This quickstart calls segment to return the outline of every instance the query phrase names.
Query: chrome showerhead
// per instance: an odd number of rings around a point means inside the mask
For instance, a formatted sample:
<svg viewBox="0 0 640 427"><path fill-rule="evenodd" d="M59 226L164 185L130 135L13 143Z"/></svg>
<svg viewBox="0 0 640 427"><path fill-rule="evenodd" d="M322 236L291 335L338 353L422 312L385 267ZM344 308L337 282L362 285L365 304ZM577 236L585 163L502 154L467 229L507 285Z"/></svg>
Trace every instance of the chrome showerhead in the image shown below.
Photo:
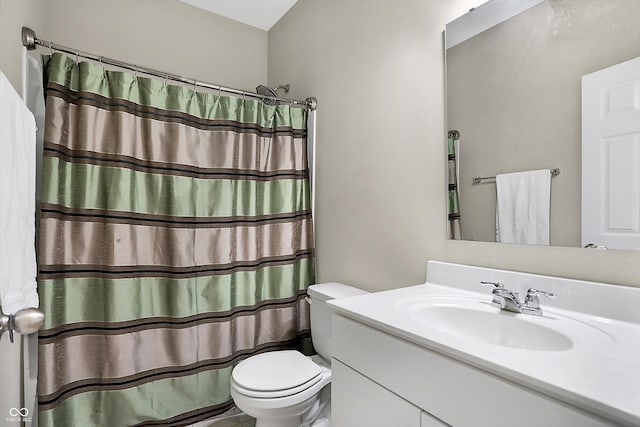
<svg viewBox="0 0 640 427"><path fill-rule="evenodd" d="M261 95L271 97L277 97L277 92L273 89L265 85L260 85L256 87L256 92Z"/></svg>
<svg viewBox="0 0 640 427"><path fill-rule="evenodd" d="M264 99L265 104L270 105L275 105L279 102L271 98L278 98L278 91L282 89L286 93L288 93L290 89L290 84L287 84L276 87L278 88L273 89L265 85L260 85L256 87L256 92L260 95L264 96L269 98Z"/></svg>

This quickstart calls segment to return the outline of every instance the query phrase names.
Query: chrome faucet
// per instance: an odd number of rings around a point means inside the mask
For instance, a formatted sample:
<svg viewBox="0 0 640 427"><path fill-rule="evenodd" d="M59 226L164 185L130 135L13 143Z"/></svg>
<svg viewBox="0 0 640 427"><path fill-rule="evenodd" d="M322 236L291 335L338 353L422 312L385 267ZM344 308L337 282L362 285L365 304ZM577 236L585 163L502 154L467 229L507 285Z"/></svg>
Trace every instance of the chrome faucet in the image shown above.
<svg viewBox="0 0 640 427"><path fill-rule="evenodd" d="M529 288L524 301L520 300L517 292L505 288L503 284L499 282L480 281L481 285L489 285L494 286L492 291L493 299L491 305L503 310L518 313L542 316L542 310L540 306L538 295L542 295L549 298L553 298L557 295L551 292L541 291L534 288Z"/></svg>

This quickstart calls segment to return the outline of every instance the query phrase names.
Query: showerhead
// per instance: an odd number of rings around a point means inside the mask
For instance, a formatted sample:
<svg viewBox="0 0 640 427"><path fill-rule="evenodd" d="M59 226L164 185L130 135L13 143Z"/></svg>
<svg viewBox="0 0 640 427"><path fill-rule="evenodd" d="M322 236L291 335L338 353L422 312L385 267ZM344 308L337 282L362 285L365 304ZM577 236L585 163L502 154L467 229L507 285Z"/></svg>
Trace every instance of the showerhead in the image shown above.
<svg viewBox="0 0 640 427"><path fill-rule="evenodd" d="M256 87L256 92L261 95L266 96L273 97L277 97L277 91L265 85L260 85Z"/></svg>
<svg viewBox="0 0 640 427"><path fill-rule="evenodd" d="M260 95L267 97L276 98L278 97L278 92L281 88L286 93L288 93L290 89L290 85L286 84L276 87L278 88L273 89L265 85L260 85L256 87L256 92ZM275 100L266 98L268 99L264 99L265 104L270 105L275 105L279 102Z"/></svg>

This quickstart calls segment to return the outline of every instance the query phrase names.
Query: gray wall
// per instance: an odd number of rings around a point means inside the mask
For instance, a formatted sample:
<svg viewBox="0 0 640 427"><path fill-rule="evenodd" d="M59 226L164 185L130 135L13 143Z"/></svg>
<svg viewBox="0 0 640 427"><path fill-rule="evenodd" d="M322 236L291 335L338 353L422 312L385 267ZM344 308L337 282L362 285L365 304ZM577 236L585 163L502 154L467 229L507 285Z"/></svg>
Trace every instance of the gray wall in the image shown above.
<svg viewBox="0 0 640 427"><path fill-rule="evenodd" d="M499 25L447 51L448 125L462 133L460 180L461 210L464 239L495 241L495 184L471 185L474 176L494 176L499 173L558 167L563 171L552 183L551 222L551 245L581 246L581 77L609 66L640 56L640 3L636 0L608 0L604 8L602 0L581 0L577 10L575 2L548 0Z"/></svg>
<svg viewBox="0 0 640 427"><path fill-rule="evenodd" d="M43 27L45 22L45 16L43 9L46 3L44 0L0 0L0 68L21 95L22 87L22 82L21 78L22 68L22 53L21 34L20 30L23 25L35 28Z"/></svg>
<svg viewBox="0 0 640 427"><path fill-rule="evenodd" d="M316 215L319 280L352 283L373 291L424 282L425 260L432 259L614 283L640 286L640 254L626 251L591 251L577 248L522 246L492 243L448 241L445 230L445 147L442 31L446 23L481 2L466 0L408 0L400 2L381 0L300 0L269 33L269 79L271 83L290 82L296 97L315 96L319 99L317 159L317 211Z"/></svg>
<svg viewBox="0 0 640 427"><path fill-rule="evenodd" d="M205 81L243 89L252 90L256 85L267 81L267 32L192 7L174 0L111 0L107 1L89 0L0 0L0 69L5 73L20 94L22 85L22 50L20 30L23 25L33 28L39 37L82 50ZM12 407L20 408L21 361L19 344L9 344L6 333L0 342L0 377L2 381L0 392L0 425L4 425L4 421ZM29 410L33 413L32 402L25 402ZM37 53L48 53L48 49L39 48ZM28 386L35 386L33 380Z"/></svg>
<svg viewBox="0 0 640 427"><path fill-rule="evenodd" d="M317 238L319 277L321 281L338 280L372 290L388 289L424 281L426 259L434 259L640 286L640 255L634 252L610 251L604 253L570 248L544 248L446 240L443 69L442 29L447 22L478 4L481 0L405 0L399 3L386 0L301 0L268 35L268 75L271 83L290 82L295 97L317 96L319 100ZM0 65L17 87L20 69L19 27L27 22L42 37L83 49L205 80L250 89L267 77L267 34L170 0L103 1L91 0L0 0ZM0 347L0 376L6 390L9 377L17 368ZM198 48L187 45L196 39ZM0 401L9 402L2 394Z"/></svg>
<svg viewBox="0 0 640 427"><path fill-rule="evenodd" d="M384 0L300 0L269 33L269 79L271 83L290 82L296 97L315 96L319 99L318 115L316 228L319 281L338 280L374 291L423 282L427 258L442 258L445 243L444 142L442 31L446 23L481 2L441 0L406 0L399 2Z"/></svg>
<svg viewBox="0 0 640 427"><path fill-rule="evenodd" d="M174 0L56 0L47 2L47 28L37 31L43 38L109 57L213 83L218 83L240 89L254 90L257 85L267 81L267 32L205 11Z"/></svg>
<svg viewBox="0 0 640 427"><path fill-rule="evenodd" d="M112 0L108 1L88 0L0 0L0 66L16 87L20 88L21 58L20 28L24 25L32 27L39 37L78 49L199 80L250 90L267 80L268 32L201 10L174 0ZM38 53L48 53L48 49L39 48Z"/></svg>
<svg viewBox="0 0 640 427"><path fill-rule="evenodd" d="M20 29L22 25L29 25L35 27L43 25L44 17L40 10L43 0L0 0L0 69L11 82L18 93L22 94L22 54ZM0 344L0 375L2 386L0 390L0 425L4 424L11 408L21 408L21 344L20 336L17 335L16 343L10 344L7 334L3 334ZM27 402L26 407L32 412L34 402ZM26 386L33 389L36 381L32 381ZM2 276L0 271L0 281Z"/></svg>

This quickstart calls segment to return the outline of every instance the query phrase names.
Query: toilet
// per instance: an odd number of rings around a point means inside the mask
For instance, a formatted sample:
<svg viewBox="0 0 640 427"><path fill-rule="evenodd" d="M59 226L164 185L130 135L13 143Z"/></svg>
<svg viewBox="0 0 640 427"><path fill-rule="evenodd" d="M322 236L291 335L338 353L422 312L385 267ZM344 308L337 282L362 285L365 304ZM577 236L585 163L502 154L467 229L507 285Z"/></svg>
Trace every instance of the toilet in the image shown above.
<svg viewBox="0 0 640 427"><path fill-rule="evenodd" d="M308 357L297 351L289 350L268 352L252 356L239 363L233 370L231 376L231 395L239 409L256 419L256 427L330 427L330 403L331 359L330 346L332 309L326 304L327 300L365 294L368 292L339 283L324 283L310 286L308 290L310 305L311 331L314 347L318 354Z"/></svg>

